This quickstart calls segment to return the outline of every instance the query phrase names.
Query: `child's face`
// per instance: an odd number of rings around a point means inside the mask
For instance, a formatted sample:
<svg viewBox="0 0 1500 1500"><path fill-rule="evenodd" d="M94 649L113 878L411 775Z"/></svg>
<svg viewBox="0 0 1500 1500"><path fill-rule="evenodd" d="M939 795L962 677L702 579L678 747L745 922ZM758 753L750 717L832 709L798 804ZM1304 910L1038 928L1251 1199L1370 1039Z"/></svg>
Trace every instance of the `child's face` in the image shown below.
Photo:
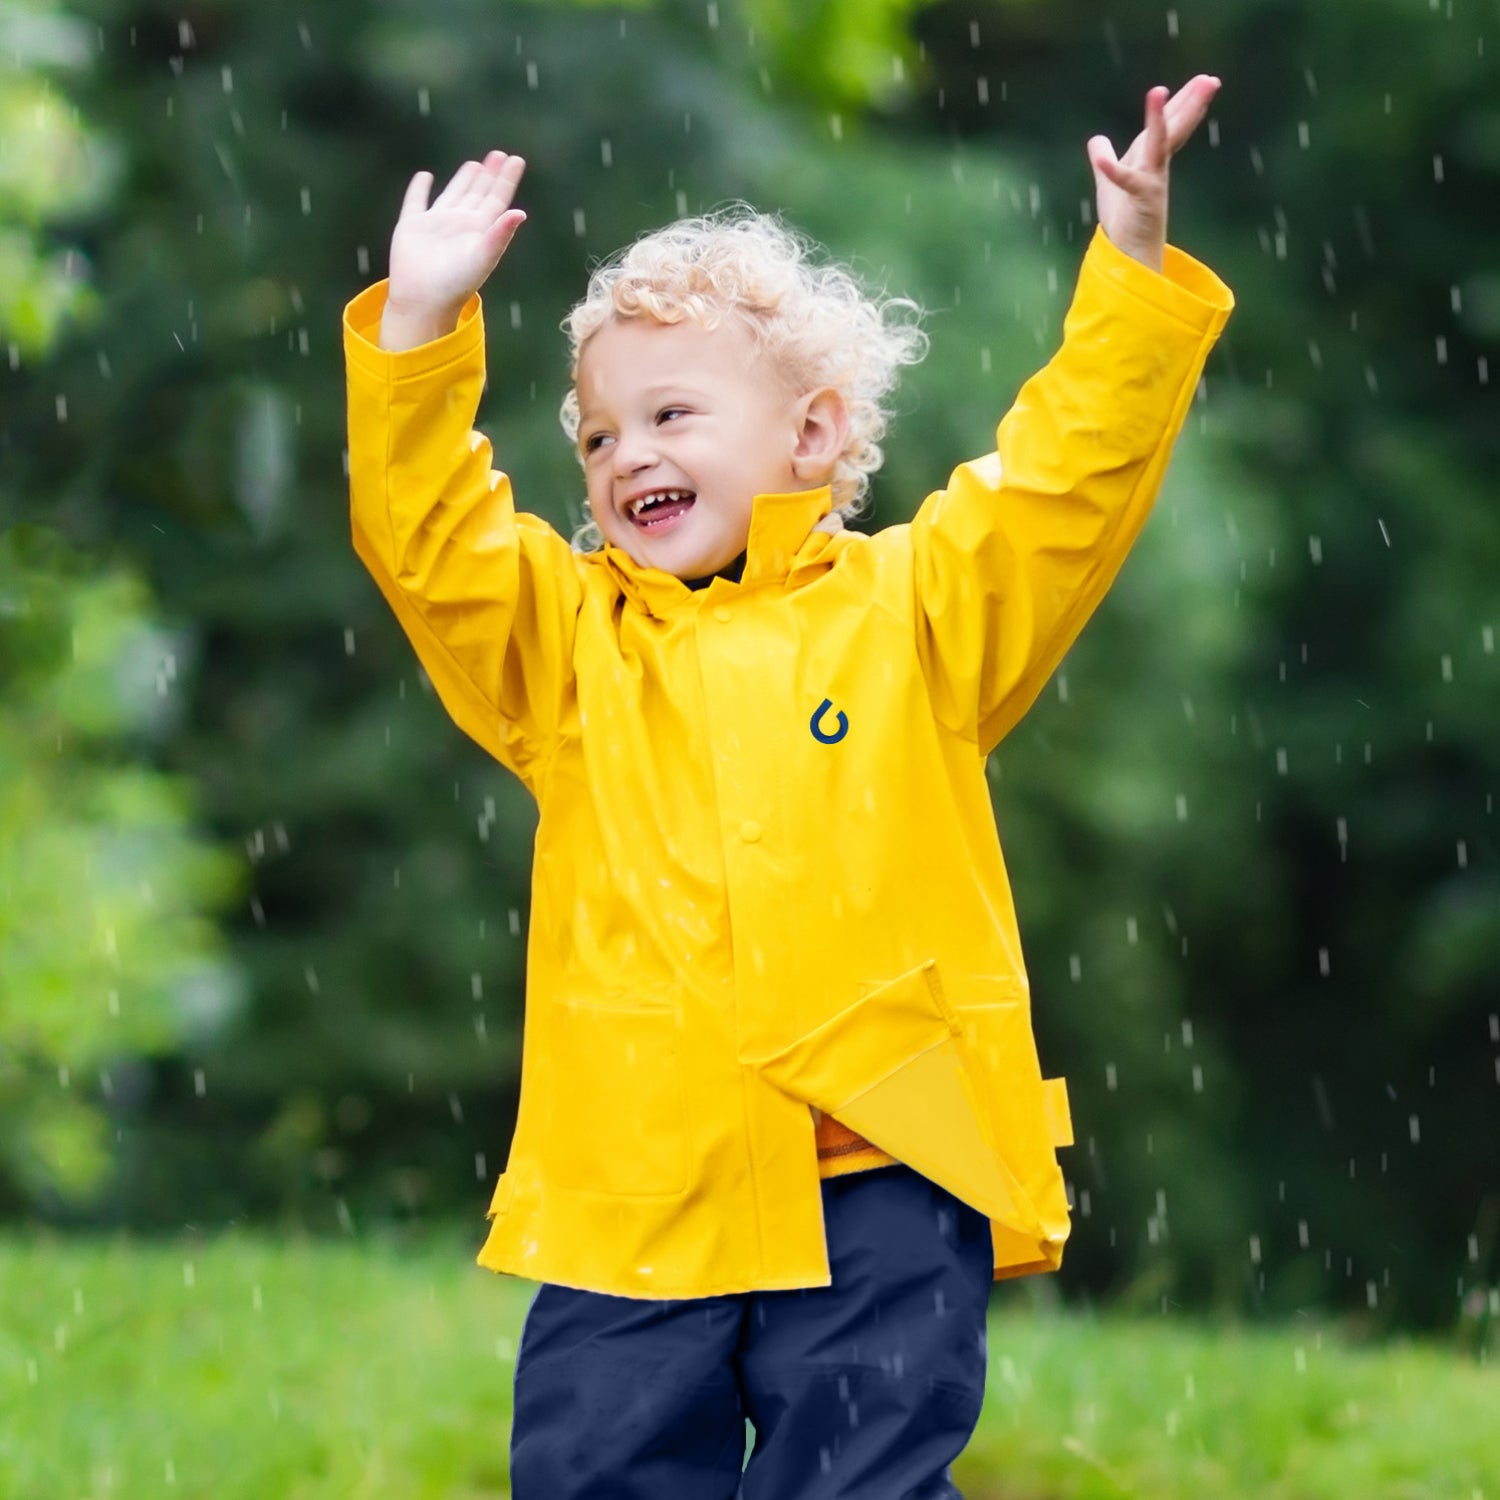
<svg viewBox="0 0 1500 1500"><path fill-rule="evenodd" d="M827 481L824 473L811 474L797 455L803 403L754 346L750 333L732 317L710 330L690 320L670 325L640 317L610 320L588 339L580 355L576 385L580 414L578 434L592 515L605 539L640 563L686 579L706 577L729 565L746 547L755 495L793 491ZM650 497L671 497L642 509L640 502Z"/></svg>

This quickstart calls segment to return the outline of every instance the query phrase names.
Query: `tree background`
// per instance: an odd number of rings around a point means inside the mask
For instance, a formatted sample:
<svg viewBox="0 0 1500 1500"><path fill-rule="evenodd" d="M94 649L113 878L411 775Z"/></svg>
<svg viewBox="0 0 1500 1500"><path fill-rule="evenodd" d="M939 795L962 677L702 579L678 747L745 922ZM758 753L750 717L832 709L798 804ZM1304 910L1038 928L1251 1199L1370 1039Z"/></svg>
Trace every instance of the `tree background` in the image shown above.
<svg viewBox="0 0 1500 1500"><path fill-rule="evenodd" d="M480 1217L514 1122L532 812L524 793L449 724L349 544L343 464L341 306L379 274L405 181L500 146L526 155L528 225L485 294L491 378L480 418L526 507L571 530L583 490L554 416L567 378L559 324L598 258L670 217L738 198L784 213L873 280L925 304L934 352L905 382L868 526L904 521L954 462L980 451L1020 383L1051 351L1091 222L1086 136L1130 137L1148 85L1214 70L1226 83L1209 123L1174 168L1172 239L1219 270L1239 300L1137 554L1043 699L990 762L1026 940L1044 1063L1069 1075L1080 1142L1064 1161L1078 1207L1062 1295L1281 1315L1316 1306L1374 1323L1448 1326L1493 1316L1500 1276L1500 913L1497 449L1500 13L1463 0L1221 0L1209 11L1078 0L644 0L629 6L491 1L0 5L0 118L0 695L0 1212L25 1220L163 1230L236 1221L401 1233Z"/></svg>

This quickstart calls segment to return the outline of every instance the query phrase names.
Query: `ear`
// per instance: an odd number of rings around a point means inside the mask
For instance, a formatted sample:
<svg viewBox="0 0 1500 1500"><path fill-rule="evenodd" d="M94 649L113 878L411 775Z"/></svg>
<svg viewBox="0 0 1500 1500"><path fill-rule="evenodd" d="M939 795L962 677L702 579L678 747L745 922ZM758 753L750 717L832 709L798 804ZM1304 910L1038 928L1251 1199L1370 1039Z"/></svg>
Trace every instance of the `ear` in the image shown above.
<svg viewBox="0 0 1500 1500"><path fill-rule="evenodd" d="M793 474L809 488L828 483L846 444L849 428L848 410L842 394L833 387L824 387L807 394L797 404L796 441L792 456Z"/></svg>

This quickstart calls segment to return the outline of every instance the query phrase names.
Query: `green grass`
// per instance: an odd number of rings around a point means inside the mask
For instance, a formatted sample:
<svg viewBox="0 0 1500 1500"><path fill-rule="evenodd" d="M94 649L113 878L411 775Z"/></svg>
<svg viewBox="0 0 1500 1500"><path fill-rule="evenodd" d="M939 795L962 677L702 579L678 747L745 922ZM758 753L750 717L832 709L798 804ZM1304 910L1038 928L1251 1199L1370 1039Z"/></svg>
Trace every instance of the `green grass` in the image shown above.
<svg viewBox="0 0 1500 1500"><path fill-rule="evenodd" d="M5 1500L119 1500L136 1496L260 1500L494 1500L505 1495L513 1356L531 1287L476 1270L467 1247L455 1242L404 1253L378 1247L232 1237L172 1245L69 1240L0 1242L0 1496ZM1021 1311L1015 1292L1000 1292L991 1332L991 1378L985 1418L958 1475L969 1500L1079 1500L1127 1495L1223 1500L1500 1500L1500 1372L1446 1352L1403 1345L1353 1351L1324 1329L1262 1331Z"/></svg>

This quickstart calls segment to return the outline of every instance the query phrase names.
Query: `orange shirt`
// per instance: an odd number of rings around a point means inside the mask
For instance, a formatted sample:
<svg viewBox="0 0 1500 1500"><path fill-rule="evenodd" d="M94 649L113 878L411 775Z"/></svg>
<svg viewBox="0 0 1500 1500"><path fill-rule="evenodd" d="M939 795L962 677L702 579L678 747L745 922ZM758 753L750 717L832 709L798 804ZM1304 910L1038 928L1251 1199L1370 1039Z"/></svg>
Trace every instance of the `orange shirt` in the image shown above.
<svg viewBox="0 0 1500 1500"><path fill-rule="evenodd" d="M820 1178L826 1179L893 1164L895 1159L832 1117L815 1110L815 1136Z"/></svg>

